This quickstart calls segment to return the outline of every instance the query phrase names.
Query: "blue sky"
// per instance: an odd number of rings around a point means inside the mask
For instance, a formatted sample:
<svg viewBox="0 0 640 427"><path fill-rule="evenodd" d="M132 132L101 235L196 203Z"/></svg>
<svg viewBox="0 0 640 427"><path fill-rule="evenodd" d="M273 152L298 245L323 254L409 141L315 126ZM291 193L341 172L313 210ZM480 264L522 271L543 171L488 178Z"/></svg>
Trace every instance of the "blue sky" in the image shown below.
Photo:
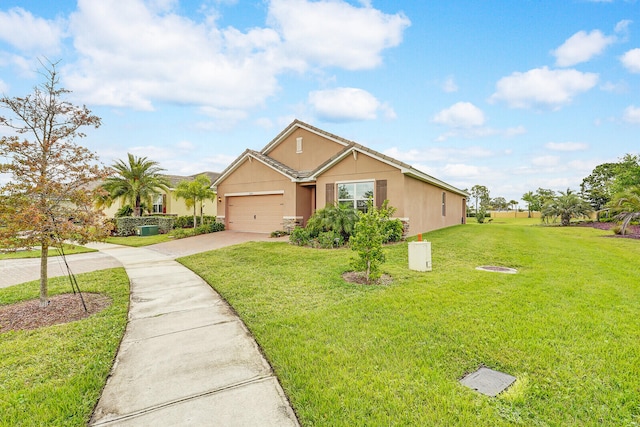
<svg viewBox="0 0 640 427"><path fill-rule="evenodd" d="M635 0L485 0L417 1L347 0L188 0L77 0L3 0L0 6L0 91L8 96L26 95L38 82L38 58L59 61L63 86L72 91L72 101L86 105L103 119L103 125L79 142L96 152L106 165L130 152L156 160L170 173L188 175L204 171L221 171L246 148L261 149L295 118L383 152L462 189L485 184L493 197L520 200L523 193L541 187L555 190L576 189L596 165L640 152L640 4Z"/></svg>

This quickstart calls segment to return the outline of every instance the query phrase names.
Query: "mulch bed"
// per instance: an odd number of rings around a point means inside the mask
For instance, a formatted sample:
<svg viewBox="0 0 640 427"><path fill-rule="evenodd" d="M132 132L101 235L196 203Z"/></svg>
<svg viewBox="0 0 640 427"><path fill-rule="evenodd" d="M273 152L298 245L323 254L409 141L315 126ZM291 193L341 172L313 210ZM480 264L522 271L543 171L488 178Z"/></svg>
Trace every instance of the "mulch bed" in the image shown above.
<svg viewBox="0 0 640 427"><path fill-rule="evenodd" d="M39 299L31 300L0 307L0 333L16 330L30 330L52 325L66 323L86 318L107 308L111 303L111 299L105 295L93 293L82 293L88 311L85 312L79 294L63 294L50 297L48 306L43 308L39 307Z"/></svg>
<svg viewBox="0 0 640 427"><path fill-rule="evenodd" d="M365 274L362 272L356 272L350 271L352 272L346 272L342 274L344 280L349 283L361 284L366 285L368 284L373 285L388 285L392 283L392 277L386 274L382 274L379 279L371 283L366 282Z"/></svg>
<svg viewBox="0 0 640 427"><path fill-rule="evenodd" d="M624 235L616 234L611 231L611 235L604 237L619 238L640 239L640 225L629 225L626 230L626 234ZM619 224L612 222L604 223L606 222L584 222L579 224L579 226L589 227L598 229L603 230L610 230L614 227L618 226Z"/></svg>

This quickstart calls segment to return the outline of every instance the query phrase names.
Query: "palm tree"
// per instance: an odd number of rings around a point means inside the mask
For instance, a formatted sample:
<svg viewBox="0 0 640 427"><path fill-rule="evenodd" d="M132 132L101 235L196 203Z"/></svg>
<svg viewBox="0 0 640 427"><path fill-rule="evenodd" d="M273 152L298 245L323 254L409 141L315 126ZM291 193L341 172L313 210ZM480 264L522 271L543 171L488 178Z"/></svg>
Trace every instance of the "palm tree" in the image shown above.
<svg viewBox="0 0 640 427"><path fill-rule="evenodd" d="M535 202L535 198L536 198L535 194L531 191L529 191L522 196L522 200L526 202L527 202L528 212L528 218L531 218L532 206Z"/></svg>
<svg viewBox="0 0 640 427"><path fill-rule="evenodd" d="M179 182L176 188L175 195L176 198L183 198L187 207L193 207L193 227L197 227L196 214L196 205L199 200L201 207L201 218L200 223L203 224L203 214L202 205L203 201L208 199L212 200L215 199L216 194L211 188L211 181L207 175L201 174L191 181L187 181L187 180Z"/></svg>
<svg viewBox="0 0 640 427"><path fill-rule="evenodd" d="M619 213L616 217L616 219L622 222L621 232L624 236L627 227L631 221L640 218L640 186L630 187L625 192L617 193L609 204L612 208L616 209Z"/></svg>
<svg viewBox="0 0 640 427"><path fill-rule="evenodd" d="M517 209L518 201L511 199L508 203L515 211L515 217L517 217L518 210Z"/></svg>
<svg viewBox="0 0 640 427"><path fill-rule="evenodd" d="M357 210L350 205L334 204L328 204L325 208L317 210L308 221L307 228L313 231L311 233L316 235L321 232L332 231L339 233L343 238L346 243L355 231L355 225L359 218Z"/></svg>
<svg viewBox="0 0 640 427"><path fill-rule="evenodd" d="M569 226L571 218L586 217L592 210L591 206L575 193L568 188L566 192L559 191L560 195L555 196L545 203L542 213L543 220L550 218L556 219L557 217L561 217L561 226Z"/></svg>
<svg viewBox="0 0 640 427"><path fill-rule="evenodd" d="M152 196L159 194L160 190L169 191L170 182L167 177L160 174L164 169L160 168L157 162L149 160L145 157L136 157L128 152L128 162L121 160L116 161L111 167L113 172L111 176L106 179L101 188L107 191L108 197L103 201L106 206L110 206L114 200L122 197L134 207L133 216L141 216L141 205L144 200L150 204Z"/></svg>

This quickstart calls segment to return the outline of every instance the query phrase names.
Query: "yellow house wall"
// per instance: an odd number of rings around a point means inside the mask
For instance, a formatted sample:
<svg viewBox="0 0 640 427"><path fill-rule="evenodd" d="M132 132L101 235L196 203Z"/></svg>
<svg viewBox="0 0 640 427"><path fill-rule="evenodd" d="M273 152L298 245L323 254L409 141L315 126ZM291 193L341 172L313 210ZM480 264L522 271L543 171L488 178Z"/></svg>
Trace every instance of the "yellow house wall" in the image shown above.
<svg viewBox="0 0 640 427"><path fill-rule="evenodd" d="M217 186L218 201L217 202L217 215L220 217L225 215L226 204L225 195L231 194L242 193L278 192L283 190L284 216L295 216L296 210L296 184L285 176L262 163L254 159L250 161L247 159Z"/></svg>
<svg viewBox="0 0 640 427"><path fill-rule="evenodd" d="M168 193L161 192L166 195L165 202L166 210L165 214L170 215L182 216L186 215L188 216L193 215L193 209L187 207L184 199L176 199L172 191ZM118 210L125 205L124 199L121 198L114 201L110 207L104 207L103 211L107 218L113 218ZM217 205L214 200L204 200L204 210L203 208L204 215L211 216L217 216ZM200 215L200 204L198 201L196 208L197 215Z"/></svg>
<svg viewBox="0 0 640 427"><path fill-rule="evenodd" d="M298 128L266 154L272 158L298 171L310 171L315 169L320 165L339 152L344 149L344 146L321 136L303 129ZM296 141L298 137L302 137L302 153L296 153L297 148Z"/></svg>

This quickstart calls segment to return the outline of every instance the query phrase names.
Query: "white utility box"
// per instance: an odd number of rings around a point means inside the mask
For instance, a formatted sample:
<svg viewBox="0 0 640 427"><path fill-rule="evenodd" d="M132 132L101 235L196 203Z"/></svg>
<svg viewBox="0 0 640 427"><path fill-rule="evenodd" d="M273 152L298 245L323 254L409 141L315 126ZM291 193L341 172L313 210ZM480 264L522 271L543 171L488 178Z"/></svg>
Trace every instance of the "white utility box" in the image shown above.
<svg viewBox="0 0 640 427"><path fill-rule="evenodd" d="M410 242L408 245L409 269L417 271L432 271L431 248L431 242L419 241L417 242Z"/></svg>

